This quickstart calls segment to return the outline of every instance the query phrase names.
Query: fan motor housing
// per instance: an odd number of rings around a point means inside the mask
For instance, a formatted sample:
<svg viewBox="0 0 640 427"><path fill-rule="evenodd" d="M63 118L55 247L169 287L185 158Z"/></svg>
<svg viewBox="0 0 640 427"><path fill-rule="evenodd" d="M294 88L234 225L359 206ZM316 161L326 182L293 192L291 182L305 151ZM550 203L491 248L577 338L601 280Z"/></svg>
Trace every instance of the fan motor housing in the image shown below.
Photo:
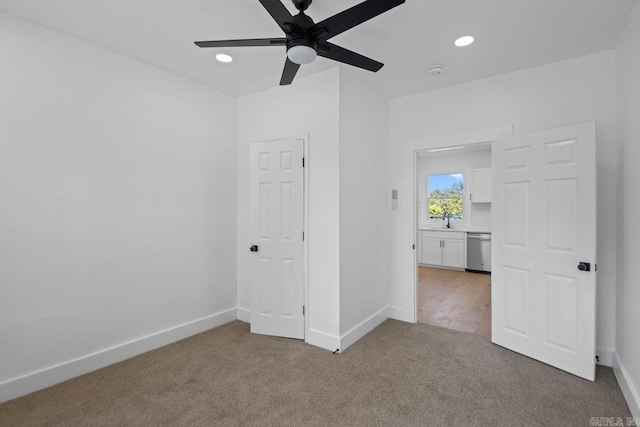
<svg viewBox="0 0 640 427"><path fill-rule="evenodd" d="M314 22L312 18L305 14L301 12L300 13L294 16L293 17L293 22L297 28L296 28L298 31L306 29L314 25Z"/></svg>
<svg viewBox="0 0 640 427"><path fill-rule="evenodd" d="M315 50L317 51L317 44L314 40L307 38L296 38L292 39L287 39L286 46L288 51L291 47L302 45L310 47Z"/></svg>

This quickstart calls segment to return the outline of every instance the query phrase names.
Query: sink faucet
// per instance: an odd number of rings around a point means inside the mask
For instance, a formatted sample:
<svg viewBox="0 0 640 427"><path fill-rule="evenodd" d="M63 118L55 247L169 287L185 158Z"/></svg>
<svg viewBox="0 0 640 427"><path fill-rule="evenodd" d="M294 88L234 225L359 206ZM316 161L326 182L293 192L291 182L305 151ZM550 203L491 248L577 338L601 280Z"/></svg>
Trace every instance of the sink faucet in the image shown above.
<svg viewBox="0 0 640 427"><path fill-rule="evenodd" d="M450 221L450 217L451 215L445 211L443 213L443 222L446 218L447 220L446 228L450 229L451 228Z"/></svg>

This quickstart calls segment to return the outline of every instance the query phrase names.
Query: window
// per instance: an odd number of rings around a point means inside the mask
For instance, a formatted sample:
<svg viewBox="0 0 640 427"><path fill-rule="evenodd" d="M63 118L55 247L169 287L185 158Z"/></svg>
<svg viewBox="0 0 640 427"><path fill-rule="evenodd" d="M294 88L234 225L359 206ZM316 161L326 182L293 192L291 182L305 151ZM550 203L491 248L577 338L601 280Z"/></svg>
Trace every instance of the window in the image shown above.
<svg viewBox="0 0 640 427"><path fill-rule="evenodd" d="M464 202L465 174L461 173L428 175L428 186L427 201L426 205L428 209L427 216L428 219L442 219L444 215L449 215L451 221L463 221L464 217Z"/></svg>

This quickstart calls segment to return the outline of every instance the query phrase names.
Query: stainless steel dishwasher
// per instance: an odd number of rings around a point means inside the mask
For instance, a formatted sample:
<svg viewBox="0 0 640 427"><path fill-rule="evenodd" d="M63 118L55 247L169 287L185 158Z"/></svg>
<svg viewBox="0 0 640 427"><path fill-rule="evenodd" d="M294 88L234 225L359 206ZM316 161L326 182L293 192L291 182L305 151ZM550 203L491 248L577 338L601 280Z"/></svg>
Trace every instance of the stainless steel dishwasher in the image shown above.
<svg viewBox="0 0 640 427"><path fill-rule="evenodd" d="M487 273L491 272L491 233L483 233L467 232L467 263L466 270L469 271Z"/></svg>

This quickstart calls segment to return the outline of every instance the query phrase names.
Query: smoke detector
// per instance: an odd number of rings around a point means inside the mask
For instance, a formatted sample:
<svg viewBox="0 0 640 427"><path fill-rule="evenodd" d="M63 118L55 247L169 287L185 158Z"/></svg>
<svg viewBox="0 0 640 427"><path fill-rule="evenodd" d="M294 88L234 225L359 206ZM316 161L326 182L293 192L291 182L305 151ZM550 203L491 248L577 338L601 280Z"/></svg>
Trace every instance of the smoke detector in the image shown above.
<svg viewBox="0 0 640 427"><path fill-rule="evenodd" d="M436 77L442 74L443 72L443 67L439 65L437 65L429 68L427 72L430 76L432 76Z"/></svg>

